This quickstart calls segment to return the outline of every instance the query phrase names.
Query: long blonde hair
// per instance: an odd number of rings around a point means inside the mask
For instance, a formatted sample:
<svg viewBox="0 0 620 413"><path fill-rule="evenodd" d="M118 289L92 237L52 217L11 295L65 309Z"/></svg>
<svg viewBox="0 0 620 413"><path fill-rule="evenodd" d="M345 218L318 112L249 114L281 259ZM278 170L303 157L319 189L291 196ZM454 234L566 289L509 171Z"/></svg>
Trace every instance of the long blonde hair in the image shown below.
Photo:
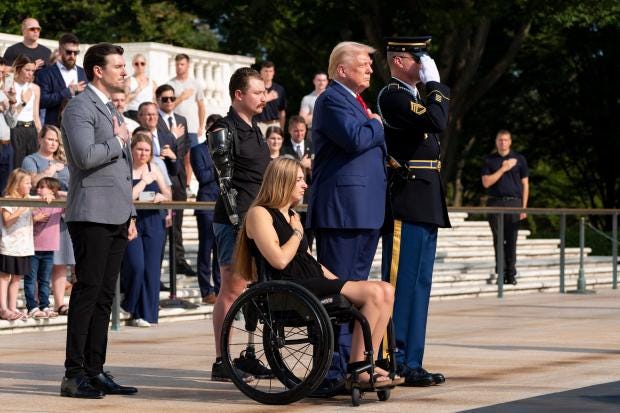
<svg viewBox="0 0 620 413"><path fill-rule="evenodd" d="M6 188L4 192L4 197L17 198L26 198L29 194L22 195L18 193L18 188L24 179L29 178L32 180L32 174L25 170L21 168L15 168L9 176Z"/></svg>
<svg viewBox="0 0 620 413"><path fill-rule="evenodd" d="M250 207L260 206L267 208L280 208L286 205L290 202L293 191L296 185L298 171L303 169L301 163L296 159L285 157L280 157L271 161L266 170L264 175L262 184L257 197ZM246 232L246 221L245 218L238 236L235 251L235 272L247 281L256 281L256 266L249 249L249 239Z"/></svg>

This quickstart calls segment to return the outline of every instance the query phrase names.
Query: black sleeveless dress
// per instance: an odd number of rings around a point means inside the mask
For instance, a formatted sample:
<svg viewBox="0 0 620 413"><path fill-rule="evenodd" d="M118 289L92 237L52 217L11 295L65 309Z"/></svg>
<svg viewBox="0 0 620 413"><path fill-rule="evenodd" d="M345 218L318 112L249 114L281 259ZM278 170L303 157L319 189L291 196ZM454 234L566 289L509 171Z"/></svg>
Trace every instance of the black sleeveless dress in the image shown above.
<svg viewBox="0 0 620 413"><path fill-rule="evenodd" d="M274 268L263 258L254 241L250 239L250 251L255 261L264 260L265 268L270 274L271 279L276 280L288 280L302 285L318 297L323 297L331 295L339 294L345 282L344 280L336 279L334 280L325 278L322 268L313 256L308 253L308 244L304 236L295 255L292 260L284 269L280 270ZM266 208L272 218L274 227L278 236L280 246L286 243L294 233L293 229L279 210L271 208Z"/></svg>

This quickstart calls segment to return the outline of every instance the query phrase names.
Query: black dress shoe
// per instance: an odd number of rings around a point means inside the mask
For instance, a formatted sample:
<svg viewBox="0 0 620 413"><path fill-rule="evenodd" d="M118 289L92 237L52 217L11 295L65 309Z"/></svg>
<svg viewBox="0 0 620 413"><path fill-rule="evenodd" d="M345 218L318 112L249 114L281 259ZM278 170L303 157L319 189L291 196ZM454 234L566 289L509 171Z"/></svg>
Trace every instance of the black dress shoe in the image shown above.
<svg viewBox="0 0 620 413"><path fill-rule="evenodd" d="M129 386L122 386L113 381L113 376L106 372L102 372L102 373L90 378L90 382L91 386L107 394L126 395L130 395L134 394L138 392L137 388Z"/></svg>
<svg viewBox="0 0 620 413"><path fill-rule="evenodd" d="M191 267L187 262L180 262L176 264L176 272L179 274L183 274L187 276L197 276L197 274Z"/></svg>
<svg viewBox="0 0 620 413"><path fill-rule="evenodd" d="M79 376L71 378L63 377L60 390L60 395L64 397L86 398L91 399L99 399L103 398L105 394L101 391L92 387L87 378L83 376Z"/></svg>
<svg viewBox="0 0 620 413"><path fill-rule="evenodd" d="M404 386L421 387L425 387L433 385L434 381L432 376L422 368L418 368L416 369L408 369L407 373L400 375L405 378Z"/></svg>
<svg viewBox="0 0 620 413"><path fill-rule="evenodd" d="M314 398L330 398L334 397L338 395L350 395L350 391L347 391L345 385L346 381L344 379L340 380L336 379L324 379L317 389L310 393L309 397Z"/></svg>
<svg viewBox="0 0 620 413"><path fill-rule="evenodd" d="M421 370L426 373L430 375L433 381L433 384L437 384L435 385L441 384L445 382L445 377L443 374L439 373L430 373L426 371L426 370L422 368Z"/></svg>
<svg viewBox="0 0 620 413"><path fill-rule="evenodd" d="M160 292L168 292L170 291L170 287L167 286L160 282Z"/></svg>

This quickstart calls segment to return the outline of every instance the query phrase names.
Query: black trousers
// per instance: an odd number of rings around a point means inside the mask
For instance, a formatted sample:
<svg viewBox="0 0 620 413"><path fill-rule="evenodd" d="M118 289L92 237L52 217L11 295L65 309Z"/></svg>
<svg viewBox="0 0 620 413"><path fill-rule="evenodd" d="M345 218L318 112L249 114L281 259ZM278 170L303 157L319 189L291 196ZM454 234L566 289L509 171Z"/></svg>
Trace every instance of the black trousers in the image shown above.
<svg viewBox="0 0 620 413"><path fill-rule="evenodd" d="M504 278L509 279L514 278L516 274L516 246L520 220L519 219L519 214L504 214L504 236L503 241L504 251ZM522 207L522 200L518 198L496 198L490 197L487 203L488 207ZM495 272L498 273L497 249L498 229L500 214L489 214L489 222L493 235L493 243L495 252L496 262Z"/></svg>
<svg viewBox="0 0 620 413"><path fill-rule="evenodd" d="M33 122L32 122L30 127L18 126L11 129L10 141L14 151L13 162L13 168L21 168L23 159L27 156L38 151L37 132Z"/></svg>
<svg viewBox="0 0 620 413"><path fill-rule="evenodd" d="M71 378L82 374L93 376L103 372L106 356L108 332L112 302L114 297L116 284L127 242L128 224L114 225L85 222L67 222L75 254L77 281L72 288L67 325L67 340L66 345L65 376Z"/></svg>

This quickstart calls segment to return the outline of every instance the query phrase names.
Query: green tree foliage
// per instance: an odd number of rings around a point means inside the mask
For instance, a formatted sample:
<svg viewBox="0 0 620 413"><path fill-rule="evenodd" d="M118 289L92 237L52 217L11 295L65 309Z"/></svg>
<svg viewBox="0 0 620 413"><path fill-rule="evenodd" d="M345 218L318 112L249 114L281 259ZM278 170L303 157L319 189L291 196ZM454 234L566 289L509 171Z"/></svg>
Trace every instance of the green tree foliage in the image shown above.
<svg viewBox="0 0 620 413"><path fill-rule="evenodd" d="M5 31L20 34L20 22L26 17L36 17L42 26L42 38L58 38L62 33L73 32L85 43L94 43L103 41L114 42L158 42L193 48L208 50L217 50L218 44L216 37L209 27L193 13L180 11L172 1L124 0L110 1L92 0L17 0L10 2L3 2L0 6L0 20Z"/></svg>

